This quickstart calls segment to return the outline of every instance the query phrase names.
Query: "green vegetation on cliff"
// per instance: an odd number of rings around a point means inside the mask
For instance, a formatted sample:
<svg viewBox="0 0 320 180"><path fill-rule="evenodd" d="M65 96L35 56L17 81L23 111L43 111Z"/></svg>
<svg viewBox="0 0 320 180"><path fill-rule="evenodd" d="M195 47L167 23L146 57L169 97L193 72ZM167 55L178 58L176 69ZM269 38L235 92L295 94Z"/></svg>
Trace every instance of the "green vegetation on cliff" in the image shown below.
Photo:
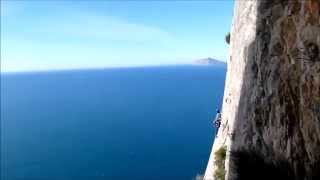
<svg viewBox="0 0 320 180"><path fill-rule="evenodd" d="M225 178L225 167L226 151L226 147L222 147L216 151L215 154L215 164L217 169L215 170L214 175L217 180L224 180Z"/></svg>

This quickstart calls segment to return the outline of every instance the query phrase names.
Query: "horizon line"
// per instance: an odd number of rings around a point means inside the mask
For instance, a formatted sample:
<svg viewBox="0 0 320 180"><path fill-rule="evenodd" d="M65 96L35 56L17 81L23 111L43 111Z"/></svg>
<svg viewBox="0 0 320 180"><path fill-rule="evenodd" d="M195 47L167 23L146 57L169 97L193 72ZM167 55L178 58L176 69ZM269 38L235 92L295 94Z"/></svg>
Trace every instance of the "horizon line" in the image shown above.
<svg viewBox="0 0 320 180"><path fill-rule="evenodd" d="M55 72L68 71L72 71L91 70L100 70L119 69L124 69L143 68L163 67L174 66L197 66L202 67L211 66L215 66L217 65L209 64L198 64L194 62L190 62L190 63L165 64L151 65L144 65L124 66L115 66L109 67L111 66L101 67L85 67L71 68L51 69L45 69L27 70L7 71L0 71L1 76L2 75L9 74L21 74L38 73ZM220 61L221 63L226 64L226 62L224 61Z"/></svg>

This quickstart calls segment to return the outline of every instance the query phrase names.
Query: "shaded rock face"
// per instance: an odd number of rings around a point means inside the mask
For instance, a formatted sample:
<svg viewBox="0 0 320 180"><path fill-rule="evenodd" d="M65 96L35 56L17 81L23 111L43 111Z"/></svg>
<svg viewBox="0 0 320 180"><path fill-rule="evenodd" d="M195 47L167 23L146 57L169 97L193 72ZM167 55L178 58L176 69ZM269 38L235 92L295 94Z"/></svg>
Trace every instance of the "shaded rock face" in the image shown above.
<svg viewBox="0 0 320 180"><path fill-rule="evenodd" d="M247 172L242 168L239 172L239 157L233 158L233 154L249 154L245 152L253 152L259 156L259 162L267 163L269 168L277 165L281 160L286 166L287 174L290 174L290 179L319 179L320 165L320 0L260 0L251 1L235 1L235 10L231 34L230 54L223 105L222 125L220 129L212 151L224 145L228 147L229 152L226 160L227 179L241 179L241 172ZM268 173L272 173L272 167ZM246 175L246 179L251 178Z"/></svg>

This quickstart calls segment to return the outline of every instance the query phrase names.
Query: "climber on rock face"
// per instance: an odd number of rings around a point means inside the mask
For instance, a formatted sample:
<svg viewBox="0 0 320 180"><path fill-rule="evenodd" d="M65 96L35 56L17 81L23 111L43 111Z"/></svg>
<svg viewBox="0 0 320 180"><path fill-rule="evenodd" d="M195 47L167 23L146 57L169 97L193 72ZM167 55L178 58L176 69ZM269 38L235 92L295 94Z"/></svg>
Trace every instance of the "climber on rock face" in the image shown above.
<svg viewBox="0 0 320 180"><path fill-rule="evenodd" d="M219 109L216 109L216 116L213 122L215 126L216 130L216 135L218 132L219 128L221 124L221 114Z"/></svg>

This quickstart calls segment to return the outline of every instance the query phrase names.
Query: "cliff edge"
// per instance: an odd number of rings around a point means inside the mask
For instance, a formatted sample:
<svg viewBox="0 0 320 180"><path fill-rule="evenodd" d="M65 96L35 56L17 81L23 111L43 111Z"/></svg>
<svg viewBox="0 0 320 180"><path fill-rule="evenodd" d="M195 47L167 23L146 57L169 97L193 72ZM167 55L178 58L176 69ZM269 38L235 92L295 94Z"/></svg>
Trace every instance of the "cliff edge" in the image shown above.
<svg viewBox="0 0 320 180"><path fill-rule="evenodd" d="M320 34L320 0L241 0L235 1L234 14L231 31L230 48L222 111L222 122L215 140L205 174L204 179L209 180L228 179L232 180L247 179L282 179L305 180L320 179ZM223 157L223 167L217 164L218 155ZM222 148L226 148L225 157L220 153Z"/></svg>

